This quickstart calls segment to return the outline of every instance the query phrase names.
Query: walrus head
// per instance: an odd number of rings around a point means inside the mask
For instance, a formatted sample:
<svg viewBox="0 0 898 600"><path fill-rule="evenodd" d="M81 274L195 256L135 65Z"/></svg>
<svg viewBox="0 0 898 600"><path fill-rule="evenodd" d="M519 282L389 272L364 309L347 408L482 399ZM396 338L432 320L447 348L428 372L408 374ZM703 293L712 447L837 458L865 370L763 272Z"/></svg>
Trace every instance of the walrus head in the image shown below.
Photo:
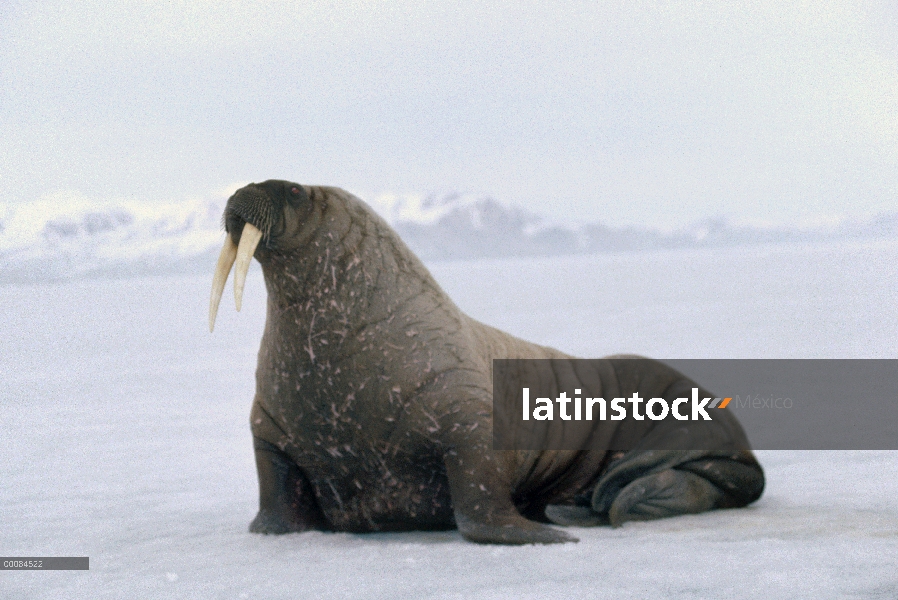
<svg viewBox="0 0 898 600"><path fill-rule="evenodd" d="M229 199L226 206L223 221L227 236L219 257L213 280L210 302L209 321L210 331L214 330L214 325L223 290L232 267L234 265L234 290L237 311L241 309L244 286L251 259L255 256L261 262L273 253L285 253L302 245L320 221L322 207L315 205L305 187L299 184L280 180L268 180L261 183L248 185L236 191Z"/></svg>

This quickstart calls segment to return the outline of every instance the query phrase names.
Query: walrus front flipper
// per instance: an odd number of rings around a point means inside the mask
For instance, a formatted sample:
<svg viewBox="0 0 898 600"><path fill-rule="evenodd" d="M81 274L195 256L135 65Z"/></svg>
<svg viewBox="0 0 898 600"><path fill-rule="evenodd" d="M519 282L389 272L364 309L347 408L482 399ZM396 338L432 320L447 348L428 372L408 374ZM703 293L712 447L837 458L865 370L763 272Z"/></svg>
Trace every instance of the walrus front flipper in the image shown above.
<svg viewBox="0 0 898 600"><path fill-rule="evenodd" d="M250 525L249 531L254 533L273 534L280 534L305 531L313 529L326 529L326 522L317 504L312 487L297 465L275 446L258 438L254 438L254 445L260 488L260 510Z"/></svg>
<svg viewBox="0 0 898 600"><path fill-rule="evenodd" d="M724 495L720 489L708 480L689 472L672 469L666 470L641 477L624 486L612 504L608 516L612 527L618 527L627 521L645 521L686 514L695 514L713 509Z"/></svg>
<svg viewBox="0 0 898 600"><path fill-rule="evenodd" d="M444 460L449 481L456 524L461 534L470 541L481 543L495 543L516 545L531 544L549 544L579 541L567 533L527 519L518 512L511 499L511 486L504 476L505 471L496 453L483 447L481 453L468 446L446 453Z"/></svg>

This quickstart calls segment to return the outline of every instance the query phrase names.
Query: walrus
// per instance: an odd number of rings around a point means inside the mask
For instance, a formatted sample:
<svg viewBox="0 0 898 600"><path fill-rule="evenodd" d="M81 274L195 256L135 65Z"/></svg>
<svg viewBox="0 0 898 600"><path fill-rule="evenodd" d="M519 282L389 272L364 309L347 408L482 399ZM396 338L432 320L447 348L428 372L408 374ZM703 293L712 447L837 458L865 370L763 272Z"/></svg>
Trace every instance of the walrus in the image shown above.
<svg viewBox="0 0 898 600"><path fill-rule="evenodd" d="M267 315L258 358L255 395L250 415L260 493L258 513L250 525L250 532L273 534L311 530L362 532L458 529L465 539L481 543L521 544L577 541L555 525L610 525L747 505L762 495L764 475L737 423L727 443L712 451L676 450L503 451L492 448L492 359L497 358L565 359L568 354L515 337L468 317L449 299L423 264L383 219L361 200L340 188L302 185L282 180L269 180L238 189L227 202L223 218L226 238L214 275L209 316L211 332L225 284L233 265L235 301L239 311L249 265L253 256L262 266L267 293ZM603 368L602 383L613 395L671 396L695 384L661 363L611 357Z"/></svg>

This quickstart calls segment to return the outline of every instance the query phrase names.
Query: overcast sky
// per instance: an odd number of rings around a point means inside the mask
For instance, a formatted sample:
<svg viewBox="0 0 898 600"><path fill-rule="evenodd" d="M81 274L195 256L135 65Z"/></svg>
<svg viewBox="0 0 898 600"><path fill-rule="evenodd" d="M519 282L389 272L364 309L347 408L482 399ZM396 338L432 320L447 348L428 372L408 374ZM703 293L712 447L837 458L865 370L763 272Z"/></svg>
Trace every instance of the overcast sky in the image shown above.
<svg viewBox="0 0 898 600"><path fill-rule="evenodd" d="M0 202L26 201L64 190L93 197L162 200L209 195L233 183L276 178L340 186L362 195L453 190L482 192L560 219L661 225L717 215L753 220L780 221L898 209L898 4L891 2L719 2L505 2L425 1L283 2L0 0Z"/></svg>

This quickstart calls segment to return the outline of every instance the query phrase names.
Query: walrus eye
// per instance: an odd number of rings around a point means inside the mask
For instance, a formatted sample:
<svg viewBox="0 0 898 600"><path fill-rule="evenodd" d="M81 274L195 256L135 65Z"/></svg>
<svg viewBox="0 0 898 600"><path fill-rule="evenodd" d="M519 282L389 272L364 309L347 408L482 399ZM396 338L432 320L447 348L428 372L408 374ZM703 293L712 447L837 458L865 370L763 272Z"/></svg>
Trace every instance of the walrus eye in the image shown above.
<svg viewBox="0 0 898 600"><path fill-rule="evenodd" d="M299 195L300 194L300 190L296 187L295 186L291 188L291 193L295 195Z"/></svg>

